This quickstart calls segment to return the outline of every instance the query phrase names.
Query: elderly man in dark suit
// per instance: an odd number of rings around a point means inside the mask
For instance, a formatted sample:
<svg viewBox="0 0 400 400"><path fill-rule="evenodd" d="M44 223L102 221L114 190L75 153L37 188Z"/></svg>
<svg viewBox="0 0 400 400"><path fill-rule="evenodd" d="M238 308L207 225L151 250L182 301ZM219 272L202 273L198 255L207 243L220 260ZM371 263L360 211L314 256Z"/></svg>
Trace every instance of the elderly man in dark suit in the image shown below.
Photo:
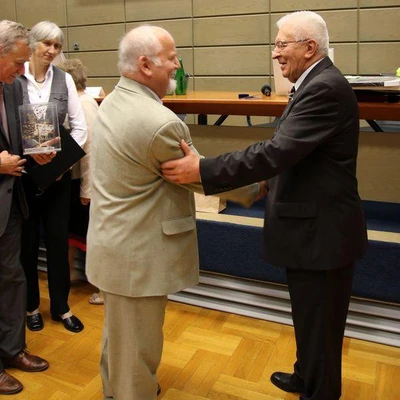
<svg viewBox="0 0 400 400"><path fill-rule="evenodd" d="M24 63L29 59L30 51L28 44L28 35L26 29L20 24L11 21L3 20L0 24L0 356L0 395L7 395L17 393L22 390L23 386L19 381L7 373L4 368L11 367L30 372L42 371L48 368L49 364L46 360L25 351L26 280L20 260L20 243L22 218L27 215L27 207L20 179L26 159L21 159L22 149L19 127L18 107L22 102L22 90L19 83L13 81L20 74L24 72ZM49 162L55 155L35 155L34 160L40 164Z"/></svg>
<svg viewBox="0 0 400 400"><path fill-rule="evenodd" d="M278 30L273 57L279 61L283 75L294 84L294 94L284 111L272 140L251 145L247 149L213 158L200 160L182 141L181 145L186 155L183 159L164 163L162 167L166 178L179 184L201 180L206 194L212 194L269 178L269 191L266 204L264 235L265 260L269 263L286 268L297 347L296 360L293 373L274 372L271 377L272 383L285 391L299 393L302 400L338 400L341 395L341 357L344 332L351 290L355 261L364 255L367 245L366 227L357 187L356 170L359 129L357 100L349 84L328 57L329 39L326 24L318 14L306 10L284 16L278 22Z"/></svg>

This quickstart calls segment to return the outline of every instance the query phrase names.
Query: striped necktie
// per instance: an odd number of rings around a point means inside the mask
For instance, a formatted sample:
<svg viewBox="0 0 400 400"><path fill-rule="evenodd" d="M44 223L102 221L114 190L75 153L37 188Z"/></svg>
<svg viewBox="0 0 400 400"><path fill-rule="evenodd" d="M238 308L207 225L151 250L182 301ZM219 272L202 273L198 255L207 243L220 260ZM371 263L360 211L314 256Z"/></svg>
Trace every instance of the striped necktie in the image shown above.
<svg viewBox="0 0 400 400"><path fill-rule="evenodd" d="M3 85L4 84L0 83L0 123L2 123L3 129L5 133L5 135L9 143L11 143L10 142L7 119L5 107L3 92Z"/></svg>
<svg viewBox="0 0 400 400"><path fill-rule="evenodd" d="M290 102L293 98L295 91L295 87L294 85L291 89L290 93L289 94L289 100Z"/></svg>

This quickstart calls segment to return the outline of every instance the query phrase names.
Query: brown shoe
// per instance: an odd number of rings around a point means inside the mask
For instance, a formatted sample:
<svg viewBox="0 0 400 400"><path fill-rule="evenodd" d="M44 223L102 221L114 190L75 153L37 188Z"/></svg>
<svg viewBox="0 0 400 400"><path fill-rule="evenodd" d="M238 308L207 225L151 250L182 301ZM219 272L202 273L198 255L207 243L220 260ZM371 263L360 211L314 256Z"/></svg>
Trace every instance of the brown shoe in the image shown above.
<svg viewBox="0 0 400 400"><path fill-rule="evenodd" d="M3 370L0 374L0 395L9 395L14 394L19 392L23 389L23 385L15 378L10 375L5 371Z"/></svg>
<svg viewBox="0 0 400 400"><path fill-rule="evenodd" d="M30 354L26 351L22 350L22 351L13 357L9 359L4 359L3 362L6 367L12 367L28 372L37 372L45 370L49 367L49 363L45 360L37 356Z"/></svg>

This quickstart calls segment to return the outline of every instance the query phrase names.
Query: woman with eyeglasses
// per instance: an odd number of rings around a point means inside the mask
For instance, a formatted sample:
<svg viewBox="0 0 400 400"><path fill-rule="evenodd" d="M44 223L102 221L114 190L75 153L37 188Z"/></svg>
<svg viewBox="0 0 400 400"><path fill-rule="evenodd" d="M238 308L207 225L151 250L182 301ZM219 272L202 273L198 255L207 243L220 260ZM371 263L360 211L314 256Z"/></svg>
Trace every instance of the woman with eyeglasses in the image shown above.
<svg viewBox="0 0 400 400"><path fill-rule="evenodd" d="M68 229L71 185L70 170L61 176L44 191L39 190L32 178L28 175L24 175L23 182L29 206L29 217L24 222L22 232L21 262L25 271L27 282L27 327L34 332L43 329L44 323L39 309L40 297L37 266L38 262L40 236L42 233L46 246L47 274L50 302L50 311L52 320L62 322L65 328L72 332L80 332L85 328L80 320L72 314L68 302L70 287L70 273L68 259ZM63 124L67 116L71 130L70 135L82 147L86 140L86 123L72 76L51 64L55 58L60 55L64 39L63 33L57 25L49 21L42 21L33 26L30 32L30 45L32 49L31 60L25 64L25 74L19 78L22 84L24 95L24 104L31 104L53 102L57 105L59 125Z"/></svg>

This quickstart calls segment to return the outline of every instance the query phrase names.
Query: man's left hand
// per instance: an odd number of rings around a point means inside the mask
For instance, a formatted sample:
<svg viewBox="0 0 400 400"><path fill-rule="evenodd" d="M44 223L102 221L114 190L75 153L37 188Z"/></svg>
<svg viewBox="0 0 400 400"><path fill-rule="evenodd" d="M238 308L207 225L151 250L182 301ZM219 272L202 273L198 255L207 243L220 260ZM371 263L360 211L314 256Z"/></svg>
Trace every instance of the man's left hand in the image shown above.
<svg viewBox="0 0 400 400"><path fill-rule="evenodd" d="M259 182L259 191L258 196L257 196L255 201L259 201L260 200L266 196L269 190L268 185L268 181L263 181Z"/></svg>
<svg viewBox="0 0 400 400"><path fill-rule="evenodd" d="M37 164L42 165L49 163L56 155L58 153L54 152L51 152L53 153L48 153L32 154L31 156L35 161Z"/></svg>
<svg viewBox="0 0 400 400"><path fill-rule="evenodd" d="M85 206L90 204L90 198L80 197L80 201L82 205L86 205Z"/></svg>

